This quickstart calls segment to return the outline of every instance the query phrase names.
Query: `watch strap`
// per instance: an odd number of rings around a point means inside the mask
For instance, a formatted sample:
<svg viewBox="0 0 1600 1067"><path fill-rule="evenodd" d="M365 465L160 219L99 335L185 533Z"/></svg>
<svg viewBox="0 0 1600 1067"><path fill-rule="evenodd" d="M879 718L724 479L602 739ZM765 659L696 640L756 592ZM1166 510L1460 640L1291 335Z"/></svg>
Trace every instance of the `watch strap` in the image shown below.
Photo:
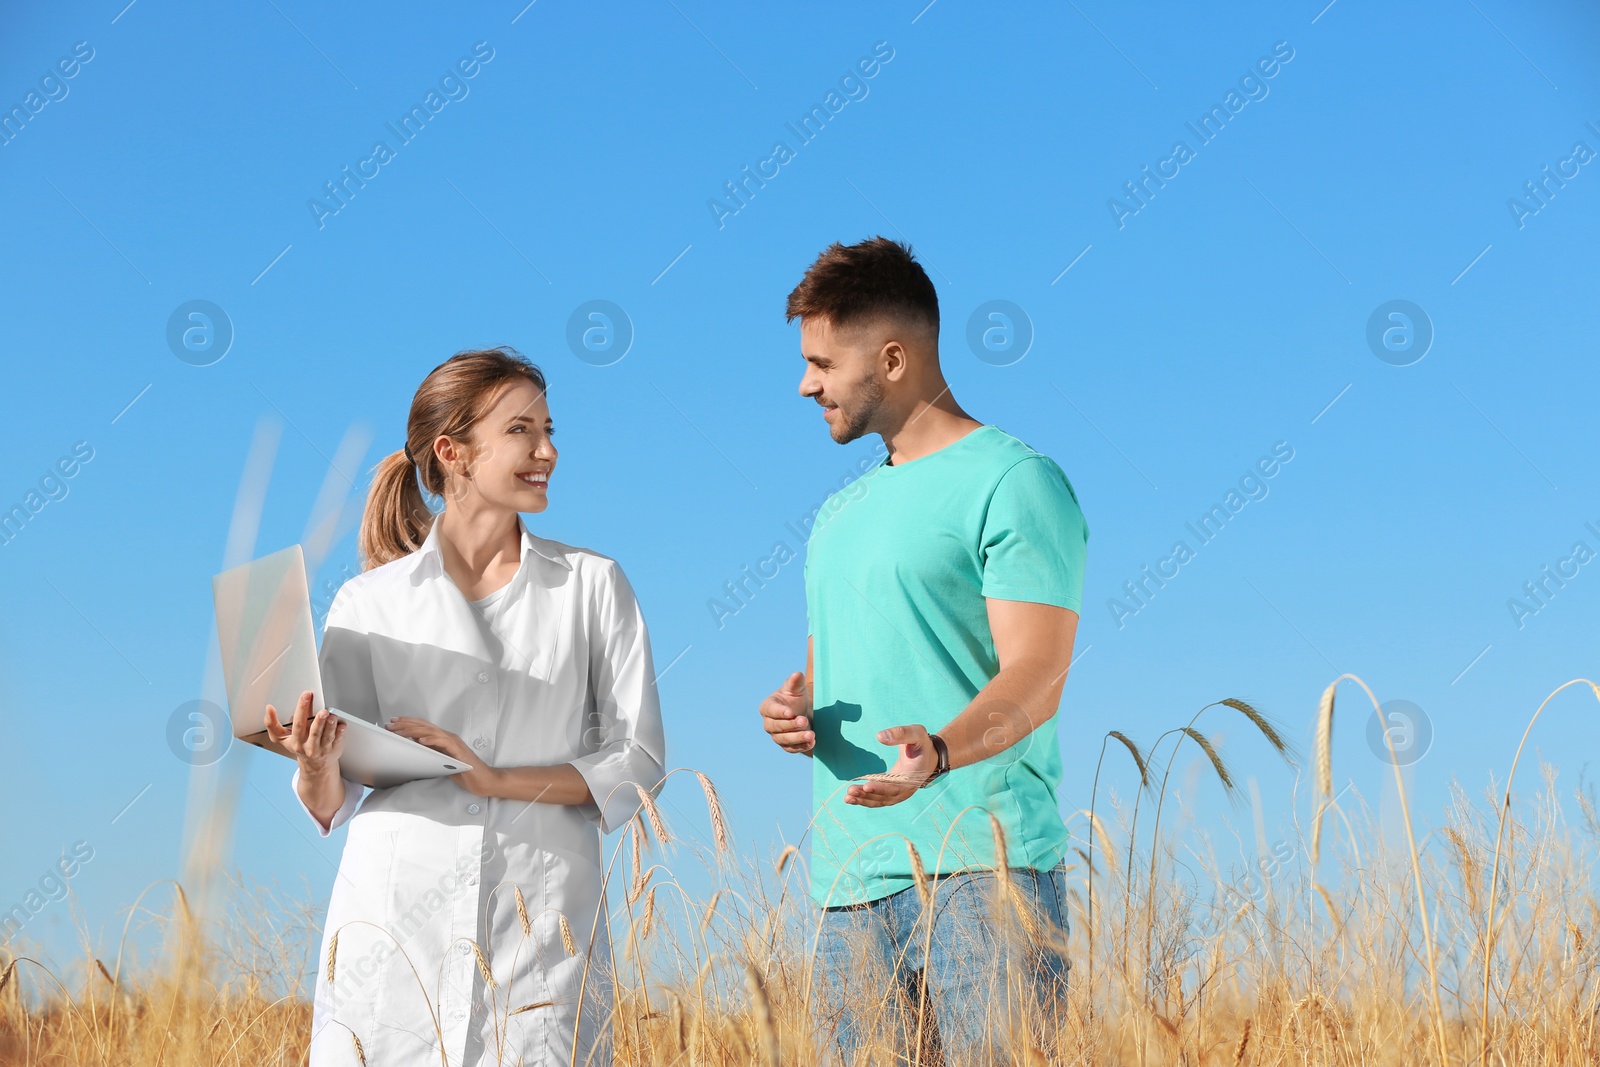
<svg viewBox="0 0 1600 1067"><path fill-rule="evenodd" d="M937 763L936 768L932 775L923 783L924 787L948 773L950 769L948 748L944 739L937 734L930 734L930 741L933 746L937 756Z"/></svg>

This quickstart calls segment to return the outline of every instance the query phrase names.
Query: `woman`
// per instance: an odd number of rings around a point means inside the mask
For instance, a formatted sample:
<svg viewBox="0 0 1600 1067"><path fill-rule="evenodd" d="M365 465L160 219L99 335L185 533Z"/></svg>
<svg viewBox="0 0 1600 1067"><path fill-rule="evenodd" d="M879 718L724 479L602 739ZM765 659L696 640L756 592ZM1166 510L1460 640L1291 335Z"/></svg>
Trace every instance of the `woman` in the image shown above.
<svg viewBox="0 0 1600 1067"><path fill-rule="evenodd" d="M511 349L461 352L430 372L410 408L406 448L383 459L376 471L358 538L365 571L342 585L330 607L319 659L327 702L468 763L460 774L366 792L338 771L345 727L302 695L289 726L267 707L267 729L299 760L292 787L323 836L348 821L348 836L325 922L313 1014L311 1064L427 1065L609 1063L610 965L599 836L625 824L664 775L664 740L646 626L623 571L604 555L533 536L518 513L543 512L556 456L543 374ZM418 488L418 480L447 504L435 519Z"/></svg>

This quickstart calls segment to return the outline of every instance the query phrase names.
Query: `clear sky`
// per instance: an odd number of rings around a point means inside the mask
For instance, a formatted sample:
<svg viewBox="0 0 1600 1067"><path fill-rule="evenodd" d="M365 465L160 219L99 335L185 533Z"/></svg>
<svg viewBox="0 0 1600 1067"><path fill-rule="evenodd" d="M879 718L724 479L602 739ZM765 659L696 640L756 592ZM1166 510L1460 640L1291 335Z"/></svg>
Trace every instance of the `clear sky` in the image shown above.
<svg viewBox="0 0 1600 1067"><path fill-rule="evenodd" d="M770 562L877 440L833 445L815 405L799 396L798 330L783 319L783 298L824 245L882 234L910 241L939 289L944 368L962 405L1060 461L1091 527L1079 653L1061 707L1065 814L1086 806L1102 735L1115 727L1146 743L1208 701L1240 696L1278 718L1308 753L1318 693L1344 670L1423 710L1432 742L1410 766L1420 818L1437 823L1453 780L1474 792L1503 777L1528 716L1551 688L1597 669L1600 515L1594 424L1600 89L1595 11L1569 3L1114 5L1095 0L1004 6L945 0L732 11L698 0L330 8L293 0L8 7L0 40L5 425L0 508L18 508L0 546L0 908L23 901L65 852L91 930L111 932L143 886L179 874L192 770L169 746L169 725L191 700L222 701L209 578L226 565L306 540L314 518L333 523L313 577L320 601L356 564L354 529L372 463L401 446L409 398L427 371L460 348L513 344L548 371L562 462L534 531L616 557L634 583L651 627L673 765L703 769L721 786L742 851L759 857L800 836L808 814L809 769L760 733L755 705L803 660L806 618L800 564ZM326 896L343 836L318 841L289 793L289 763L239 746L202 774L242 783L233 859L249 878ZM1201 720L1259 797L1266 835L1285 835L1310 798L1235 715ZM1547 710L1534 744L1574 787L1600 741L1593 698L1572 691ZM1376 799L1386 777L1352 688L1335 725L1334 776ZM1182 788L1203 818L1253 819L1186 777ZM52 901L24 929L47 942L70 934L69 906ZM668 788L669 814L687 829L703 823L692 782ZM1103 785L1128 795L1128 761L1112 758ZM725 596L747 569L767 577L739 602Z"/></svg>

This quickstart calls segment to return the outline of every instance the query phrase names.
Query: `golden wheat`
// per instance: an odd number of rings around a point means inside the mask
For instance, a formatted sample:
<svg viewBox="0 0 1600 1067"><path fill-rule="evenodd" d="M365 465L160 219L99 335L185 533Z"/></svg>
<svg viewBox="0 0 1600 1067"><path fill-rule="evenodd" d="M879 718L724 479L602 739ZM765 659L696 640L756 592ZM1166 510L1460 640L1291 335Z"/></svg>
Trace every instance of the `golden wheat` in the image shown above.
<svg viewBox="0 0 1600 1067"><path fill-rule="evenodd" d="M1326 848L1321 867L1294 863L1263 883L1260 895L1243 895L1213 855L1207 826L1162 832L1158 806L1154 829L1135 839L1123 804L1076 823L1074 844L1104 850L1107 865L1073 867L1065 943L1038 923L1014 883L1007 910L1023 934L1088 966L1092 982L1075 966L1062 1010L991 1008L991 1025L1009 1063L1091 1065L1327 1064L1331 1067L1457 1067L1489 1053L1490 1062L1545 1067L1600 1063L1600 903L1593 880L1600 830L1566 820L1549 770L1539 795L1524 799L1505 789L1478 805L1462 796L1439 832L1423 842L1386 840L1358 792L1341 807L1350 847ZM168 915L136 904L153 928L139 943L163 947L150 959L85 951L75 966L49 969L14 945L0 950L0 1065L98 1067L235 1067L304 1062L311 1023L302 959L316 957L315 913L252 903L254 890L237 890L243 921L217 916L217 894L179 887ZM722 866L730 852L718 842L715 892L694 901L668 870L645 885L637 932L650 951L626 958L607 1009L619 1067L813 1065L826 1031L816 1015L818 983L830 980L813 956L816 914L807 896L788 892L800 852L795 845L741 873ZM933 1029L925 988L907 1002L863 945L849 995L870 1025L860 1061L888 1063L910 1051L891 1025L894 1006L916 1013L915 1048ZM1315 815L1331 802L1332 689L1318 705ZM1222 787L1235 777L1236 757L1175 726L1172 737L1194 741ZM473 945L478 972L503 1018L550 1005L504 1001L482 946ZM321 974L329 982L353 963L331 933ZM932 887L918 849L907 843L914 890L926 902ZM642 852L645 822L661 841L666 829L642 802L635 841ZM1137 757L1141 797L1152 776L1142 746L1111 737ZM1003 866L1015 848L992 816L993 851ZM1223 700L1251 721L1279 756L1266 716ZM556 913L563 948L577 956L567 917ZM532 926L520 887L512 886L523 934ZM1089 910L1090 899L1120 899L1127 893L1132 906ZM1450 1014L1435 1006L1439 989L1450 991ZM355 1062L367 1062L359 1036L351 1032ZM710 814L717 794L701 783ZM1127 873L1140 863L1137 893ZM1155 878L1143 877L1146 848ZM687 908L662 906L682 895Z"/></svg>

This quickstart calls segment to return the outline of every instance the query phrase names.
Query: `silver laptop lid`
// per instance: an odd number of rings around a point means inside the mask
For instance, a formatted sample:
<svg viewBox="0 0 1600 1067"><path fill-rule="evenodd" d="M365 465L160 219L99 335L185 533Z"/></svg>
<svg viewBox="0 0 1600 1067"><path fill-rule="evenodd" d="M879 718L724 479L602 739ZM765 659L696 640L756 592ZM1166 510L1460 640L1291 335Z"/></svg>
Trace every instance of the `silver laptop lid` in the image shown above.
<svg viewBox="0 0 1600 1067"><path fill-rule="evenodd" d="M302 546L296 544L214 576L213 586L220 650L234 737L287 756L285 749L271 741L263 723L266 706L271 703L284 723L292 718L300 693L310 688L314 696L313 711L323 707L324 703Z"/></svg>

